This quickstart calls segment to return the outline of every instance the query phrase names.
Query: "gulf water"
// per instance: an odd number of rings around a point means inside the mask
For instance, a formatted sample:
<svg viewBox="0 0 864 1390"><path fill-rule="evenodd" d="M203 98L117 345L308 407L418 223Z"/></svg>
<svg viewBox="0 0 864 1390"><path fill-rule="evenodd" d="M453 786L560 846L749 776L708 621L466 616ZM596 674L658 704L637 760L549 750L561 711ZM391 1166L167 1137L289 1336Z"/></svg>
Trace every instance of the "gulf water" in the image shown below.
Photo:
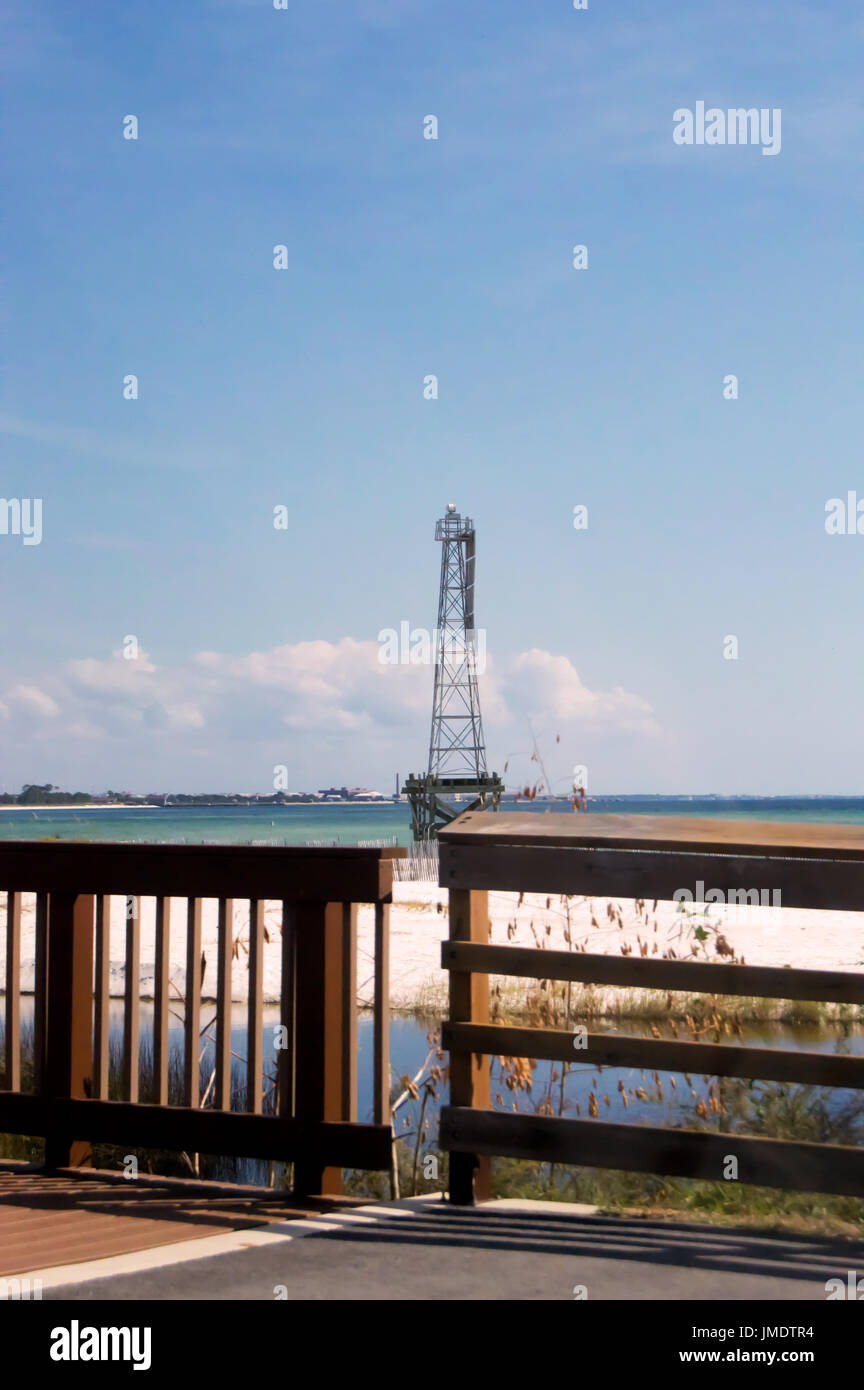
<svg viewBox="0 0 864 1390"><path fill-rule="evenodd" d="M237 844L254 842L299 845L318 840L350 846L365 840L410 845L410 807L402 803L304 804L281 806L177 806L145 808L109 808L54 807L40 811L24 807L0 807L0 839L47 839L137 842ZM591 812L854 824L864 824L864 797L655 797L623 796L589 797L588 808ZM569 801L504 803L501 813L522 812L569 811Z"/></svg>

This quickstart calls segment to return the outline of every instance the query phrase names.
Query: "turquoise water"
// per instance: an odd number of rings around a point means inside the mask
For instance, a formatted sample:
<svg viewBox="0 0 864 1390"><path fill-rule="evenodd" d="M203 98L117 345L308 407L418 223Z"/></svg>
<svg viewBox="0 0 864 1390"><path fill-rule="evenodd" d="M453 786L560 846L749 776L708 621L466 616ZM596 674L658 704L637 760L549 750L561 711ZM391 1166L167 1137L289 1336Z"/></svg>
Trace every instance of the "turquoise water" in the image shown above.
<svg viewBox="0 0 864 1390"><path fill-rule="evenodd" d="M303 844L315 840L333 841L350 846L364 839L410 845L410 809L406 803L391 804L183 807L128 809L51 808L47 810L0 807L0 839L58 838L132 842L247 843ZM599 813L711 816L724 818L853 824L864 824L864 797L812 798L626 797L590 797L589 810ZM506 803L502 811L536 812L569 810L569 803Z"/></svg>
<svg viewBox="0 0 864 1390"><path fill-rule="evenodd" d="M318 839L353 846L360 840L372 839L408 845L411 841L409 808L406 804L389 805L329 805L181 807L126 809L112 807L103 809L55 808L35 811L28 808L0 808L0 839L36 839L52 837L68 840L181 843L243 843L256 842L299 845Z"/></svg>

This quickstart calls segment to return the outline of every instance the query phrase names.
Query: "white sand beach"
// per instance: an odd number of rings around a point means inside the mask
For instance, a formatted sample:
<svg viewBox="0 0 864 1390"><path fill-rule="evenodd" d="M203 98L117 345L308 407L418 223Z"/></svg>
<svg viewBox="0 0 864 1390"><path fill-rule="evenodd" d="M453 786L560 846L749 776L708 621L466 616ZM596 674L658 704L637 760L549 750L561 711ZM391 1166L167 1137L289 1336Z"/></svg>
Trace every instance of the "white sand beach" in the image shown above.
<svg viewBox="0 0 864 1390"><path fill-rule="evenodd" d="M678 958L691 958L694 945L701 960L717 960L718 933L747 964L864 971L864 914L763 907L711 905L708 916L698 907L683 914L673 902L639 905L632 900L547 897L533 894L489 893L491 942L560 949L569 948L618 955L625 946L635 955L659 956L672 949ZM433 1009L447 1003L447 976L440 966L440 945L448 934L448 892L430 882L396 882L391 913L391 1007L406 1012L424 1004ZM372 906L359 907L358 999L366 1007L372 1000L374 917ZM265 946L264 996L268 1003L277 1001L280 971L280 903L267 903L265 919L270 940ZM111 994L120 997L124 989L125 899L112 897L111 924ZM184 899L172 900L171 963L172 996L184 993L186 904ZM206 998L216 997L217 901L207 899L203 905L202 943L206 964L202 991ZM152 997L154 973L154 900L141 900L141 997ZM248 932L248 904L235 904L234 935L240 946L233 967L232 996L237 1002L247 998L248 974L245 946ZM34 968L35 898L26 895L22 907L22 990L32 993ZM6 899L0 895L0 944L5 944ZM708 932L708 939L699 945L691 931L701 923ZM5 949L0 957L0 990L5 989Z"/></svg>

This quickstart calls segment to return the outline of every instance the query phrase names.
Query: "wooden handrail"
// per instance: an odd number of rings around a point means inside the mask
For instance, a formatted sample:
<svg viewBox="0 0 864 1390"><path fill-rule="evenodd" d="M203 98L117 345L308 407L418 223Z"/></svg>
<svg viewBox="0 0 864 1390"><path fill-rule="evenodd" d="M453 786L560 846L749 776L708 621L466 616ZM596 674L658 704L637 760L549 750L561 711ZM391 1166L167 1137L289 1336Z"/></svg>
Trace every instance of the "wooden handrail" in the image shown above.
<svg viewBox="0 0 864 1390"><path fill-rule="evenodd" d="M672 900L679 889L691 890L699 882L726 895L754 890L787 907L836 910L864 909L864 826L812 826L754 823L740 822L669 819L666 839L662 817L467 812L440 834L439 883L444 887L466 890L526 891L558 894Z"/></svg>
<svg viewBox="0 0 864 1390"><path fill-rule="evenodd" d="M269 900L378 902L388 898L392 890L392 861L407 852L397 847L380 849L135 844L84 842L45 843L24 841L1 841L0 846L0 887L5 890L197 898L256 897Z"/></svg>
<svg viewBox="0 0 864 1390"><path fill-rule="evenodd" d="M667 852L679 852L781 858L848 859L864 863L864 825L762 821L742 821L738 819L582 813L543 813L521 812L507 813L474 811L464 813L439 834L442 845L513 846L597 847Z"/></svg>

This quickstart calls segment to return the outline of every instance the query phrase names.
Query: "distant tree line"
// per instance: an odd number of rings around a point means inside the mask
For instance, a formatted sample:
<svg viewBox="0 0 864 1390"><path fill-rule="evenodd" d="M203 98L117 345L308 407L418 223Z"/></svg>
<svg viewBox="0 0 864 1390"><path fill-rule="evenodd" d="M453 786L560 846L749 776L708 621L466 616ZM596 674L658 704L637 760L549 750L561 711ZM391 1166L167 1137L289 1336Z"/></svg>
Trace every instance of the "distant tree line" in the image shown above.
<svg viewBox="0 0 864 1390"><path fill-rule="evenodd" d="M100 794L64 791L52 784L24 784L20 793L0 793L0 806L34 806L38 805L69 806L93 804L162 805L277 805L319 800L314 793L289 794L280 792L265 796L217 793L181 794L156 794L145 796L137 796L129 792L110 790Z"/></svg>
<svg viewBox="0 0 864 1390"><path fill-rule="evenodd" d="M24 784L21 793L17 795L9 793L0 795L0 805L77 805L91 803L97 799L86 792L63 792L52 784Z"/></svg>

